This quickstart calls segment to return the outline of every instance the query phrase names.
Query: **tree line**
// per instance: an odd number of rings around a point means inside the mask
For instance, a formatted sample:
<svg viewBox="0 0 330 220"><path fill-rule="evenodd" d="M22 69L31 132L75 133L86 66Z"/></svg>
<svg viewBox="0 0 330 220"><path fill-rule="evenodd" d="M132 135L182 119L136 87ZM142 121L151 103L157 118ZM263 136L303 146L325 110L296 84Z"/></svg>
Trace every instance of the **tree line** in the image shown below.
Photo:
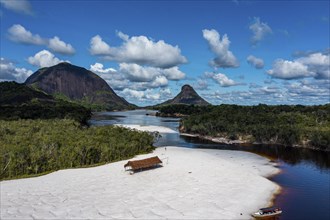
<svg viewBox="0 0 330 220"><path fill-rule="evenodd" d="M214 106L196 106L178 105L166 106L158 110L163 114L178 112L189 116L182 118L180 126L182 132L219 137L225 137L232 140L235 140L243 136L248 139L249 142L270 143L280 144L290 146L296 145L330 151L330 104L314 106L292 105L281 105L273 106L262 104L255 106L224 105Z"/></svg>

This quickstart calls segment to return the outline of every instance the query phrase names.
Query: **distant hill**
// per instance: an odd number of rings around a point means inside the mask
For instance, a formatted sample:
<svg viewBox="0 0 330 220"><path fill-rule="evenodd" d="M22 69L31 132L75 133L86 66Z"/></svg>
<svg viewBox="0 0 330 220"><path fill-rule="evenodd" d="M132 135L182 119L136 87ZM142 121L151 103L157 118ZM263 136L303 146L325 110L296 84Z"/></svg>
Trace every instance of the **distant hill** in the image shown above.
<svg viewBox="0 0 330 220"><path fill-rule="evenodd" d="M200 105L210 105L210 104L197 94L197 92L189 85L185 85L181 88L181 92L176 96L174 98L164 102L156 106L168 105L175 104Z"/></svg>
<svg viewBox="0 0 330 220"><path fill-rule="evenodd" d="M20 84L15 82L0 82L0 120L32 119L40 119L63 118L68 118L73 119L82 123L86 123L89 118L90 118L91 114L90 110L80 105L62 100L55 99L53 96L49 95L42 91L39 91L24 84Z"/></svg>
<svg viewBox="0 0 330 220"><path fill-rule="evenodd" d="M73 100L87 107L90 107L95 110L115 110L130 109L136 107L128 102L123 98L118 96L104 80L96 74L84 68L63 62L51 67L40 69L31 75L25 82L25 84L30 85L47 93L64 99Z"/></svg>

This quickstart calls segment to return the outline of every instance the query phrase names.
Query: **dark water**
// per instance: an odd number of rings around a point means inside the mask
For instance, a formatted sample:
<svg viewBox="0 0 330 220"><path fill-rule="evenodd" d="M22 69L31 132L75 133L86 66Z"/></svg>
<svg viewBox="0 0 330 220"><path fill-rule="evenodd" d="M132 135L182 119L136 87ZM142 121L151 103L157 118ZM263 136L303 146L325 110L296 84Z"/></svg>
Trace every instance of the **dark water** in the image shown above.
<svg viewBox="0 0 330 220"><path fill-rule="evenodd" d="M274 201L275 205L282 208L283 213L279 219L284 220L290 220L294 219L303 220L317 220L321 219L330 220L330 153L322 152L313 150L293 148L280 146L262 145L249 145L245 146L239 145L232 145L216 144L212 142L190 137L185 137L178 134L162 134L162 136L154 146L164 146L173 145L182 147L197 148L203 148L225 150L235 150L252 152L269 158L277 162L278 166L282 172L270 179L282 187L282 193L278 195ZM110 112L100 113L94 120L89 121L93 125L129 124L150 125L169 127L174 130L178 130L179 119L175 118L163 118L145 115L154 113L153 111L139 110L134 111L120 112Z"/></svg>

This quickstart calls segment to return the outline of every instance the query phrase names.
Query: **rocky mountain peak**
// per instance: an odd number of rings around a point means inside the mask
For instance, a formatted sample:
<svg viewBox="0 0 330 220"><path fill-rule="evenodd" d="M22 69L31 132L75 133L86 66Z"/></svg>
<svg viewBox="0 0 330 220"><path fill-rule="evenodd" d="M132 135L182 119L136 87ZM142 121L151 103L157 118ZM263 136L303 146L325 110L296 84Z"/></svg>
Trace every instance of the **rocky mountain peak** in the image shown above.
<svg viewBox="0 0 330 220"><path fill-rule="evenodd" d="M193 87L192 87L188 84L184 84L186 85L182 86L181 91L190 91L190 90L194 91Z"/></svg>
<svg viewBox="0 0 330 220"><path fill-rule="evenodd" d="M199 96L195 90L194 91L193 87L187 84L183 86L182 85L181 91L177 96L172 99L165 102L159 105L166 104L179 104L198 105L209 105L209 103Z"/></svg>

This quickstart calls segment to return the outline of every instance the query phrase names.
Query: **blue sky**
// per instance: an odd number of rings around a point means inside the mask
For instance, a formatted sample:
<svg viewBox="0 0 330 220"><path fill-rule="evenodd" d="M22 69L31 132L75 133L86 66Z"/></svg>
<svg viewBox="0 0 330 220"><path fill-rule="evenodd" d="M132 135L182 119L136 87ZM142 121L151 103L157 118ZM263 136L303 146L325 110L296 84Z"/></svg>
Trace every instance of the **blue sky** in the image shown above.
<svg viewBox="0 0 330 220"><path fill-rule="evenodd" d="M159 103L175 96L184 84L191 84L202 97L213 104L231 104L254 105L259 103L274 104L320 104L329 103L330 89L329 1L103 1L55 1L1 0L0 14L1 24L1 66L0 81L13 80L22 82L40 67L50 66L62 61L67 61L91 70L104 78L115 91L129 101L141 106Z"/></svg>

